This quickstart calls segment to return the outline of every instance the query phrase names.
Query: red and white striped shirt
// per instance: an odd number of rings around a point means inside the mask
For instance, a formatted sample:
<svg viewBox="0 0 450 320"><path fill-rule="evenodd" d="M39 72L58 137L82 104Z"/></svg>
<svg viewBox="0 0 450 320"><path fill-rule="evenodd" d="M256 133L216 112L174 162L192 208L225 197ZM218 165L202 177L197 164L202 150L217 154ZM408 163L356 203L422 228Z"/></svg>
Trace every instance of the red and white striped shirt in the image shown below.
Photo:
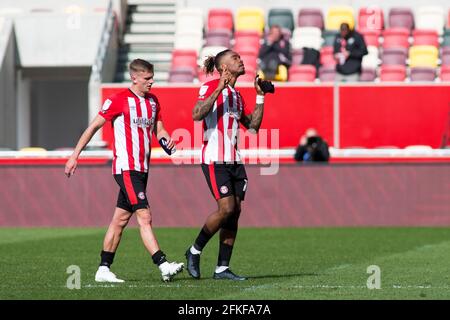
<svg viewBox="0 0 450 320"><path fill-rule="evenodd" d="M238 149L239 133L239 121L243 112L247 114L244 101L239 92L230 86L222 90L215 102L213 107L207 116L203 119L203 143L201 157L202 164L210 164L214 162L226 162L241 161L240 153ZM200 88L198 100L204 100L210 96L216 89L219 83L219 78L205 83Z"/></svg>
<svg viewBox="0 0 450 320"><path fill-rule="evenodd" d="M113 155L113 174L121 174L122 171L133 170L143 172L148 172L151 149L152 132L154 131L156 122L162 120L161 112L159 103L156 97L152 94L148 94L144 97L137 96L129 89L120 92L106 99L99 114L112 123L114 135Z"/></svg>

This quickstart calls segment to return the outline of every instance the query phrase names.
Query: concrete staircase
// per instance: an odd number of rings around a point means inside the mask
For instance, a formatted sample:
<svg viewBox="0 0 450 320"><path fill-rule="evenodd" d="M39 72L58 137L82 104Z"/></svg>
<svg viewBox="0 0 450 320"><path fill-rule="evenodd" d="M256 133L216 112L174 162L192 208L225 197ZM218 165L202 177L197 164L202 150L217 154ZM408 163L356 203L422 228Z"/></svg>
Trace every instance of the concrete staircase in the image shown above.
<svg viewBox="0 0 450 320"><path fill-rule="evenodd" d="M155 65L155 73L154 80L160 82L167 82L169 73L172 52L174 44L176 6L177 0L128 0L128 8L126 32L120 50L116 78L116 82L129 82L128 65L133 59L140 58L147 60Z"/></svg>

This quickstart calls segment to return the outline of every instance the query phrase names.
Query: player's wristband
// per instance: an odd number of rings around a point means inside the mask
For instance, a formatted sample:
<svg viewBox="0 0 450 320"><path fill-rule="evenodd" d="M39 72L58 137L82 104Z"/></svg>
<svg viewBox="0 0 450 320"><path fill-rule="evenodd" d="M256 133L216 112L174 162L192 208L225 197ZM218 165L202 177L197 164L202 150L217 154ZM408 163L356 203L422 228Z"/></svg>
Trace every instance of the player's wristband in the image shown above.
<svg viewBox="0 0 450 320"><path fill-rule="evenodd" d="M264 104L264 97L265 99L264 95L257 95L256 98L256 104Z"/></svg>

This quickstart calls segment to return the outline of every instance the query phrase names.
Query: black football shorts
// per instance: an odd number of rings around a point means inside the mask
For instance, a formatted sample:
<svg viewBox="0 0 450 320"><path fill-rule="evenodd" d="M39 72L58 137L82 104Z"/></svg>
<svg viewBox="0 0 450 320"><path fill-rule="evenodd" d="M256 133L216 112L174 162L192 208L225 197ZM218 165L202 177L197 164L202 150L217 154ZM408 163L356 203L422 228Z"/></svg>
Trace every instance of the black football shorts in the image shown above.
<svg viewBox="0 0 450 320"><path fill-rule="evenodd" d="M116 206L130 212L134 212L139 209L148 208L148 202L146 193L146 189L148 177L148 173L141 172L137 171L122 171L122 174L115 174L114 177L120 188L119 192Z"/></svg>
<svg viewBox="0 0 450 320"><path fill-rule="evenodd" d="M226 164L222 163L214 163L210 164L202 164L202 170L212 194L216 200L233 195L238 197L242 200L244 200L247 187L248 178L247 177L244 165L241 163Z"/></svg>

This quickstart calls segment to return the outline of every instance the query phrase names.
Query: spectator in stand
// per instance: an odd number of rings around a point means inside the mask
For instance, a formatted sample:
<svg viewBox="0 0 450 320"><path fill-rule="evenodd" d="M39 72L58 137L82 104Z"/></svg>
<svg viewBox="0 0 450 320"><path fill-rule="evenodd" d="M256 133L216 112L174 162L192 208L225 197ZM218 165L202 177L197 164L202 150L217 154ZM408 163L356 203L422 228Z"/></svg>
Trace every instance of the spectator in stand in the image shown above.
<svg viewBox="0 0 450 320"><path fill-rule="evenodd" d="M284 39L281 27L277 25L272 25L263 45L261 47L259 53L259 68L262 73L265 80L274 80L278 69L279 65L284 65L289 68L292 60L290 44L288 40Z"/></svg>
<svg viewBox="0 0 450 320"><path fill-rule="evenodd" d="M329 148L328 144L319 136L318 131L310 127L301 138L294 157L296 161L311 162L327 162L330 156L328 148Z"/></svg>
<svg viewBox="0 0 450 320"><path fill-rule="evenodd" d="M340 33L336 36L334 44L334 56L337 62L336 69L337 72L336 77L336 81L349 82L359 81L359 76L360 78L362 60L364 55L368 54L367 48L363 36L354 30L351 30L348 23L342 23L340 27Z"/></svg>

